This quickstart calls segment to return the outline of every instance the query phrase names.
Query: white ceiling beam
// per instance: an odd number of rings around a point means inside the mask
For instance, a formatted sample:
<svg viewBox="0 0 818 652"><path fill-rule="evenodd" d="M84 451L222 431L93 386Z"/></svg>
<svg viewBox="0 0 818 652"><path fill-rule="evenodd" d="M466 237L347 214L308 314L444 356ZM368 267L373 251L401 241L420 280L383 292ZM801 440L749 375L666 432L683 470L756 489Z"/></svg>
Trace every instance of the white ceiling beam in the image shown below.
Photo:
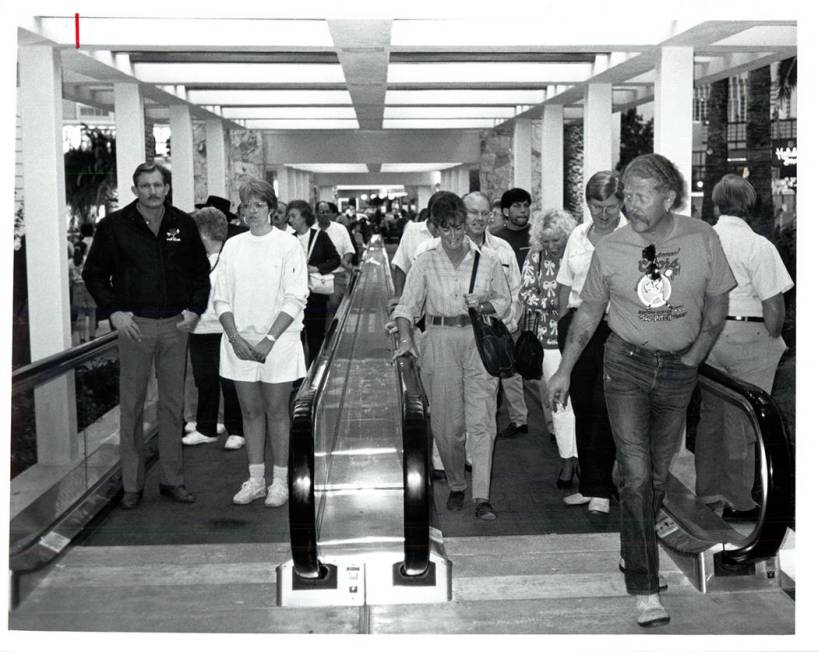
<svg viewBox="0 0 818 652"><path fill-rule="evenodd" d="M287 63L146 63L135 62L133 66L134 75L142 81L155 84L202 84L215 85L222 84L232 86L243 83L254 83L281 84L285 83L304 84L334 84L345 83L342 67L337 64Z"/></svg>
<svg viewBox="0 0 818 652"><path fill-rule="evenodd" d="M153 17L98 17L86 16L82 8L76 7L80 12L80 42L82 47L115 50L210 50L219 49L263 51L267 50L298 49L311 50L332 48L332 40L325 20L287 20L256 18L240 18L218 19L193 16L186 18L164 16L160 13ZM44 17L39 20L39 34L60 45L75 47L74 13L64 17ZM172 12L177 13L178 9L175 5Z"/></svg>
<svg viewBox="0 0 818 652"><path fill-rule="evenodd" d="M330 20L328 25L360 125L362 129L381 129L389 63L389 50L391 34L391 20L373 20L369 21L347 20Z"/></svg>

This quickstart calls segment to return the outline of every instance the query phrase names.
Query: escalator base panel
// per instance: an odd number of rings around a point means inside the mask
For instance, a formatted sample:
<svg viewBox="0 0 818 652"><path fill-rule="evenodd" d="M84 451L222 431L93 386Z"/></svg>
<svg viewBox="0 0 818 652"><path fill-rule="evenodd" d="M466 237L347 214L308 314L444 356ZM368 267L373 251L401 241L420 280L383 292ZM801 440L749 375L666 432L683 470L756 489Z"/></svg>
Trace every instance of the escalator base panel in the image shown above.
<svg viewBox="0 0 818 652"><path fill-rule="evenodd" d="M435 603L451 601L451 562L435 554L431 555L430 566L422 582L407 582L395 577L394 568L404 562L399 554L388 552L374 552L354 555L321 558L321 564L336 567L336 582L327 584L309 583L299 579L294 570L292 561L288 561L277 568L277 606L361 606L368 604Z"/></svg>

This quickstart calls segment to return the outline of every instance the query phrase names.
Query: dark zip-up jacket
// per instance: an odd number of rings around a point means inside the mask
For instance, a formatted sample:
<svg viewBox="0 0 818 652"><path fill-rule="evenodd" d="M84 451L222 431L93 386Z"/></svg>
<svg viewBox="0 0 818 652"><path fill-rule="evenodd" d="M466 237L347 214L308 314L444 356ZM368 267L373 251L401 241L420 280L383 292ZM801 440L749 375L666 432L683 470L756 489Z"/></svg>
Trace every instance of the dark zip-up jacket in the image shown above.
<svg viewBox="0 0 818 652"><path fill-rule="evenodd" d="M165 318L177 315L184 309L201 315L206 309L210 288L209 278L210 266L194 220L189 215L170 205L166 205L158 234L154 235L137 209L136 200L100 221L82 273L87 288L99 306L109 313L116 311L128 311L137 316L149 318Z"/></svg>

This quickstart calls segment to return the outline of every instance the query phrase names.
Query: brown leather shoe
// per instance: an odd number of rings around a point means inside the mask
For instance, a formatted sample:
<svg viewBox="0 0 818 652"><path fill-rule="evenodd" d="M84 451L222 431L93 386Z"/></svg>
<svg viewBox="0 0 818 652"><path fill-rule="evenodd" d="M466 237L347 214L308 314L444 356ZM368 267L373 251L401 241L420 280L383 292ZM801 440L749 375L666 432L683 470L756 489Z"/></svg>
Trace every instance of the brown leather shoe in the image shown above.
<svg viewBox="0 0 818 652"><path fill-rule="evenodd" d="M120 508L127 510L135 509L139 504L141 500L142 496L142 491L136 492L131 492L125 491L120 503Z"/></svg>
<svg viewBox="0 0 818 652"><path fill-rule="evenodd" d="M196 501L195 495L189 492L183 485L174 486L159 484L159 494L176 502L191 504Z"/></svg>

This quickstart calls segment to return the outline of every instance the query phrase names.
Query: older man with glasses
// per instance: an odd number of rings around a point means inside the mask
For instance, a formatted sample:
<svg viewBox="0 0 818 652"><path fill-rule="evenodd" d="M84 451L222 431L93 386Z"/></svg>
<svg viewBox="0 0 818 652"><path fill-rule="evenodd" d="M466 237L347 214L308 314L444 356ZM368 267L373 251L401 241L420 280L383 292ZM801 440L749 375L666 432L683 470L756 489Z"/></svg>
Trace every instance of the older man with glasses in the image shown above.
<svg viewBox="0 0 818 652"><path fill-rule="evenodd" d="M627 592L636 596L637 623L644 627L666 624L670 618L659 598L659 569L656 518L663 501L671 461L681 442L688 403L698 379L698 365L705 359L723 327L728 307L728 294L737 285L715 231L706 223L671 212L685 204L685 181L675 164L659 154L646 154L633 159L623 173L625 212L631 222L601 239L596 246L581 297L582 301L570 326L560 367L549 383L549 401L555 406L567 403L571 371L595 331L610 301L608 323L612 332L604 346L604 389L620 472L621 554Z"/></svg>

